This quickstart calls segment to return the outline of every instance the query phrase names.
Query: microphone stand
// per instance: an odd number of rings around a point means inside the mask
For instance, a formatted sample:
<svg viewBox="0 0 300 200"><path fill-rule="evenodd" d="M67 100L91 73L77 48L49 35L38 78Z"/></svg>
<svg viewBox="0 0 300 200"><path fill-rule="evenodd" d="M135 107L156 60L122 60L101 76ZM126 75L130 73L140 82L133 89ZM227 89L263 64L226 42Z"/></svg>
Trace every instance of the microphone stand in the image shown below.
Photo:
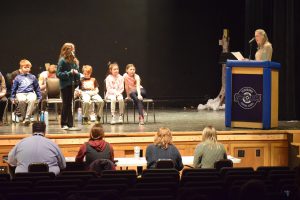
<svg viewBox="0 0 300 200"><path fill-rule="evenodd" d="M67 130L72 131L79 131L82 129L80 128L75 126L75 102L74 98L75 84L75 74L72 74L72 108L73 116L72 114L73 120L73 127L68 128Z"/></svg>
<svg viewBox="0 0 300 200"><path fill-rule="evenodd" d="M247 59L251 60L251 56L252 52L251 54L252 50L252 43L251 41L249 48L250 46L249 53L249 58Z"/></svg>

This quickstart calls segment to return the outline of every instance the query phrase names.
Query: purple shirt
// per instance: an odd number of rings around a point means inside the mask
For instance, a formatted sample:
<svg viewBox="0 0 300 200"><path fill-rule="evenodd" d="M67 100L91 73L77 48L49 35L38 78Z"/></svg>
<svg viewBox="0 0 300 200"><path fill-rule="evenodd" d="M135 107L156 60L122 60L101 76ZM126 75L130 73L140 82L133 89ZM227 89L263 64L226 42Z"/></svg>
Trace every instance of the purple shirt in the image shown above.
<svg viewBox="0 0 300 200"><path fill-rule="evenodd" d="M56 143L45 137L40 135L34 135L23 139L9 152L8 159L8 163L13 166L16 166L15 173L22 172L28 172L28 167L30 163L37 162L43 162L48 164L50 172L54 172L56 175L60 173L60 169L64 169L66 166L66 162L64 157L61 151Z"/></svg>

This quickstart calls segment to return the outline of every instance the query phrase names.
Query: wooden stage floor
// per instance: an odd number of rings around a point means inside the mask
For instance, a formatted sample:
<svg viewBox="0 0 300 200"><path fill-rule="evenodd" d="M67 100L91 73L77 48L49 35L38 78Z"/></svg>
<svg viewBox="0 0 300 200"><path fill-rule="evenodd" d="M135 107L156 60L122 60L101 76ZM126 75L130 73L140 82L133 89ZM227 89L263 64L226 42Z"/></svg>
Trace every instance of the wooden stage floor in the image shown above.
<svg viewBox="0 0 300 200"><path fill-rule="evenodd" d="M155 132L161 127L166 127L170 128L172 132L193 131L201 131L205 126L210 125L216 126L216 130L233 132L247 129L235 128L228 128L224 126L225 118L224 120L225 112L223 111L198 111L195 109L178 109L162 108L156 110L156 123L153 122L153 115L149 110L148 117L148 123L142 126L139 126L137 120L137 113L136 116L136 121L137 122L133 123L133 113L131 112L128 113L129 120L128 124L125 115L125 124L110 125L109 123L105 123L103 125L106 133L134 133ZM71 131L61 130L59 122L55 118L54 114L50 112L49 121L49 125L47 129L47 134L75 134L88 133L91 127L95 123L91 123L91 125L82 125L76 121L76 126L82 130L78 131ZM15 124L11 124L0 127L0 135L4 135L27 134L31 133L31 126L25 127L17 123ZM279 121L279 127L272 130L295 130L300 129L300 121ZM108 122L110 121L110 116L108 116ZM250 130L256 130L254 129L249 129Z"/></svg>

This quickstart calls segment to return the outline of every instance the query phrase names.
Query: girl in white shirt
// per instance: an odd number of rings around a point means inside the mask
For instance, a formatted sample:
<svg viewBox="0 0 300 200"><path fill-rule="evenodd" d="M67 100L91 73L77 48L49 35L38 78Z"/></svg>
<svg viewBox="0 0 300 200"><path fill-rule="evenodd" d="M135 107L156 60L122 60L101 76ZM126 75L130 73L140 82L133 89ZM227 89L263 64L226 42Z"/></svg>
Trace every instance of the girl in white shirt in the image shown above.
<svg viewBox="0 0 300 200"><path fill-rule="evenodd" d="M124 101L122 93L123 93L124 89L124 78L119 73L119 67L117 63L110 63L108 71L109 75L105 78L106 90L105 99L107 99L111 101L111 112L112 116L111 120L111 124L122 123L123 123L124 105ZM116 120L116 114L115 109L116 111L116 102L120 103L119 104L119 118L117 122Z"/></svg>

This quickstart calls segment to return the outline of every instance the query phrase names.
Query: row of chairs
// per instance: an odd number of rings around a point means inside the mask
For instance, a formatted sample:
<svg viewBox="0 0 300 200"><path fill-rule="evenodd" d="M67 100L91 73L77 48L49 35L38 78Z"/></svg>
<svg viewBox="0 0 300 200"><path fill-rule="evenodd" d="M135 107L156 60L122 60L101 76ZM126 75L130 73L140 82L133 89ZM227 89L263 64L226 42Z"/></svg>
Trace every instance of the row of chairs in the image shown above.
<svg viewBox="0 0 300 200"><path fill-rule="evenodd" d="M43 101L47 103L48 104L54 104L55 108L56 118L57 120L58 112L58 104L62 104L62 100L60 91L59 80L58 78L49 78L51 79L47 79L46 88L47 86L47 97ZM155 109L155 103L153 99L146 99L146 97L143 101L146 105L146 112L149 113L150 107L150 103L152 106L153 120L154 124L156 122ZM133 100L129 99L126 99L125 102L126 112L127 122L129 121L128 112L129 108L128 104L132 102L133 114L133 118L134 124L136 119L135 114L135 106ZM105 104L105 122L104 120L104 116L102 116L103 122L103 123L106 122L107 123L108 108L108 104L112 102L109 100L104 100ZM9 102L7 100L6 102L5 113L6 119L6 123L8 123L8 117L7 119L8 111L8 106ZM11 113L15 112L14 111L14 107L11 103ZM75 99L75 103L76 102L82 103L81 99ZM148 114L146 117L146 122L148 122ZM16 121L16 119L11 119L11 121ZM75 105L74 108L73 112L75 113ZM93 104L96 102L92 102Z"/></svg>
<svg viewBox="0 0 300 200"><path fill-rule="evenodd" d="M144 170L142 174L141 178L137 178L136 170L112 171L103 171L102 175L99 179L94 172L62 172L59 176L50 178L47 180L35 180L27 184L39 191L56 191L61 196L71 192L76 189L78 193L88 191L100 191L112 189L123 198L127 199L132 197L133 193L137 196L150 196L155 199L154 194L158 194L154 192L160 191L171 198L175 199L175 197L182 199L192 194L198 197L202 195L208 197L211 199L237 199L241 186L253 178L258 179L259 176L248 176L247 180L242 179L246 175L227 175L227 177L234 177L237 179L230 184L220 178L216 180L201 179L198 175L197 179L182 184L182 178L179 183L178 180L179 172L173 169L165 169L161 170ZM274 198L271 199L280 199L289 192L289 198L296 194L298 192L299 184L297 188L295 178L295 174L291 177L285 175L293 172L290 170L271 170L269 176L276 171L281 171L282 178L280 179L281 183L280 187L274 183L274 180L263 180L266 186L268 194ZM22 192L24 188L19 188L23 185L17 182L23 182L26 180L17 179L8 183L20 190L17 192ZM250 170L245 168L233 168L224 170L225 168L221 170L228 172L233 171L238 172ZM195 170L187 169L184 172L186 177L195 177L195 174L188 172L195 172ZM0 183L0 187L7 192L7 191L12 191L1 187L5 185ZM209 172L213 172L200 169L198 169L199 173L204 171ZM17 176L24 177L26 173ZM285 182L281 181L287 179ZM136 181L129 180L131 179Z"/></svg>

